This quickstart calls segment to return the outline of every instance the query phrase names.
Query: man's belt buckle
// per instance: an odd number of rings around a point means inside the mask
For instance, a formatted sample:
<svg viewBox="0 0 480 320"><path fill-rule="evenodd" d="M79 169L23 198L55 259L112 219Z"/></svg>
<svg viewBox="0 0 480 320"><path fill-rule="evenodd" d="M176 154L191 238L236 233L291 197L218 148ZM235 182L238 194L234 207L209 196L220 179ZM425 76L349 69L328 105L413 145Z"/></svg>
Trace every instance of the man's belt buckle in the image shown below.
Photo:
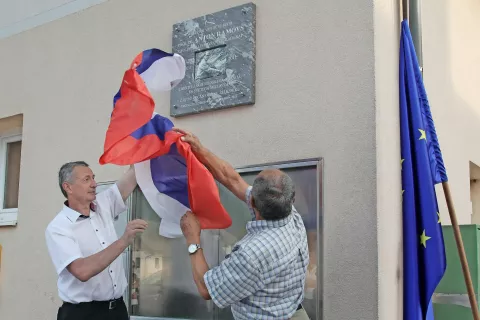
<svg viewBox="0 0 480 320"><path fill-rule="evenodd" d="M116 307L116 302L117 301L113 300L109 302L109 310L115 309Z"/></svg>

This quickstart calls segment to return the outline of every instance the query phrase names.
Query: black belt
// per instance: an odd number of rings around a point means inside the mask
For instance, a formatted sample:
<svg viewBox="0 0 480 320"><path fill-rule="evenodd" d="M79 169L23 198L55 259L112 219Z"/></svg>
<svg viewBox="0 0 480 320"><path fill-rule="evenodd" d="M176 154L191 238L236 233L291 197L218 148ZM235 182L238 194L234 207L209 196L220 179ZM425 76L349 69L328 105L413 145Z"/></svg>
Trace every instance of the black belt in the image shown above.
<svg viewBox="0 0 480 320"><path fill-rule="evenodd" d="M88 305L93 305L101 307L104 307L110 310L115 309L122 301L123 303L123 297L120 298L106 301L100 301L82 302L77 304L73 304L68 302L64 302L64 304L71 305L79 306Z"/></svg>

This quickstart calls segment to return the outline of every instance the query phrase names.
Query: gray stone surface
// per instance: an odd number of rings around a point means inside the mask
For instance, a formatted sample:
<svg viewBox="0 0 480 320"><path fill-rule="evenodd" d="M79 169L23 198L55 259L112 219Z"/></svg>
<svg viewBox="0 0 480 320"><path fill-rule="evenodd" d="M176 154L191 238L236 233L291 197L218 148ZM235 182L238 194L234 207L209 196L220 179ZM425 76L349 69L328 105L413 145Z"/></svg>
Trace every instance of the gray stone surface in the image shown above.
<svg viewBox="0 0 480 320"><path fill-rule="evenodd" d="M256 6L252 2L211 14L178 23L173 26L172 48L174 52L183 56L186 62L186 75L183 81L172 90L170 112L172 116L178 116L243 105L250 105L255 103L255 26Z"/></svg>

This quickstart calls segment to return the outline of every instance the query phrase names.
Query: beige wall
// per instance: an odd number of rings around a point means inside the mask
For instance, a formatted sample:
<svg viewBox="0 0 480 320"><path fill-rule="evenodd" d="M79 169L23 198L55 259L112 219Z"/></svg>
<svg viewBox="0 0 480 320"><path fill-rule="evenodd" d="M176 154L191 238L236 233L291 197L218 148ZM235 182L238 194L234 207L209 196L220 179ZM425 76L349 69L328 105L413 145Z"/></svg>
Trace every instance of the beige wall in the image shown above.
<svg viewBox="0 0 480 320"><path fill-rule="evenodd" d="M197 133L206 145L236 166L311 157L325 157L324 186L325 239L324 298L325 319L378 319L378 294L376 164L376 153L374 61L373 4L371 0L281 1L257 0L257 104L253 106L202 114L175 120L176 125L190 129ZM109 117L113 95L118 89L124 70L139 51L152 47L171 49L171 28L173 23L242 3L236 0L211 0L193 5L191 1L183 0L168 8L163 2L152 0L136 1L117 0L104 3L79 13L0 41L0 68L5 76L0 78L1 117L24 113L24 142L18 226L14 228L0 228L0 235L3 251L0 298L0 319L53 319L59 304L56 289L56 277L45 248L44 229L60 208L63 201L56 182L58 166L69 160L84 159L92 165L100 181L115 179L122 172L122 168L98 165ZM158 113L169 114L167 97L156 97ZM382 74L391 81L391 76Z"/></svg>
<svg viewBox="0 0 480 320"><path fill-rule="evenodd" d="M470 180L469 161L480 164L480 146L478 141L480 134L480 40L480 2L476 0L455 1L451 0L424 0L423 5L423 45L424 79L446 167L459 224L467 224L472 223L470 197ZM441 186L438 186L437 191L442 223L450 225L450 221Z"/></svg>

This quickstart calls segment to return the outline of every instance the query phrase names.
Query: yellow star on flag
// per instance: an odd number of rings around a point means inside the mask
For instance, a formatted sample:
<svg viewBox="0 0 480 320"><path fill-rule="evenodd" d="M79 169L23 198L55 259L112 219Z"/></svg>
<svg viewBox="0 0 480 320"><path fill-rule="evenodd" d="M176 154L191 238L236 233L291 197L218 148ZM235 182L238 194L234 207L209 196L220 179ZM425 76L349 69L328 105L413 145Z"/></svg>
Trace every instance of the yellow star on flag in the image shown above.
<svg viewBox="0 0 480 320"><path fill-rule="evenodd" d="M424 130L420 129L417 129L420 131L421 135L419 139L420 140L424 140L428 139L426 137L426 132Z"/></svg>
<svg viewBox="0 0 480 320"><path fill-rule="evenodd" d="M421 244L426 248L426 244L427 240L431 239L431 237L426 236L425 231L424 229L423 232L421 236L420 237Z"/></svg>
<svg viewBox="0 0 480 320"><path fill-rule="evenodd" d="M437 212L438 219L438 223L441 224L441 219L440 214L441 213Z"/></svg>

